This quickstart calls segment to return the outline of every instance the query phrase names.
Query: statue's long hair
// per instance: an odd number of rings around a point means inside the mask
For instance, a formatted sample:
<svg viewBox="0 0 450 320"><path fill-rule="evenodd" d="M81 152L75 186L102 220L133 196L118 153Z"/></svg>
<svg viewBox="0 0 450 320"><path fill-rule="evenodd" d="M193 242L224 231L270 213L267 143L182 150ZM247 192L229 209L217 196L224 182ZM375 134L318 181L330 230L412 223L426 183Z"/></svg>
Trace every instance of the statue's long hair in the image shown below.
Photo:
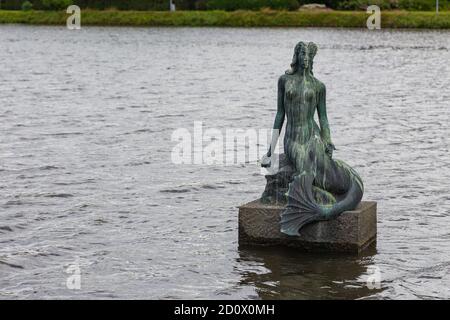
<svg viewBox="0 0 450 320"><path fill-rule="evenodd" d="M304 67L313 75L313 61L318 49L317 45L315 43L311 42L307 43L307 44L303 42L299 42L295 47L292 61L290 65L290 69L285 72L287 74L291 75L297 72L299 67L298 58L299 55L302 49L304 50L306 54L308 54L309 61L309 65Z"/></svg>

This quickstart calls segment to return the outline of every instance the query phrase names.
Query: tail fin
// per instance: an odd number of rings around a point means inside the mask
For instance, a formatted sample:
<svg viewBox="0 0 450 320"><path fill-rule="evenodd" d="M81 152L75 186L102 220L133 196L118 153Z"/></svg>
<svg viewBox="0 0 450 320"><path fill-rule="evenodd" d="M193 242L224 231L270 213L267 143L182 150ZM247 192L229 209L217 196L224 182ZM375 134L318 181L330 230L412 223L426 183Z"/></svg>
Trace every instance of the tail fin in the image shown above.
<svg viewBox="0 0 450 320"><path fill-rule="evenodd" d="M322 220L324 219L327 210L323 207L316 203L312 192L313 188L313 184L314 176L303 173L295 177L289 186L288 197L288 203L281 215L281 232L282 232L288 235L299 235L299 230L305 225L312 222Z"/></svg>
<svg viewBox="0 0 450 320"><path fill-rule="evenodd" d="M317 203L313 194L313 186L314 176L303 173L295 177L289 186L287 206L281 214L281 232L291 236L300 235L299 230L307 224L312 222L331 219L348 210L352 210L358 205L362 198L363 192L363 188L362 181L356 173L352 178L350 187L348 191L342 199L332 205L322 205Z"/></svg>

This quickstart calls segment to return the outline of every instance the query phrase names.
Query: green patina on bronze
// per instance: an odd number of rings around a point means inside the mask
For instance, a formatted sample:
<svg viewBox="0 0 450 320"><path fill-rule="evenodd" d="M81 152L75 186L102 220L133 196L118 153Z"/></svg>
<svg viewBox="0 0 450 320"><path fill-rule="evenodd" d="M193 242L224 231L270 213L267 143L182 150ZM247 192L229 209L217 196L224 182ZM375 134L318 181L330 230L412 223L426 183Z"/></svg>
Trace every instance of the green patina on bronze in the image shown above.
<svg viewBox="0 0 450 320"><path fill-rule="evenodd" d="M326 108L326 86L313 76L313 61L318 47L313 43L299 42L295 48L291 69L279 78L278 85L278 107L273 129L280 132L286 119L286 131L284 139L284 155L281 155L279 169L275 174L266 176L267 180L266 189L262 197L263 202L282 201L287 201L285 209L281 215L281 232L290 235L298 235L301 228L311 222L331 219L346 211L355 209L361 200L363 193L363 183L358 174L348 165L342 161L333 159L332 155L335 148L331 140ZM272 148L278 143L275 135L267 154L261 161L263 167L271 167ZM317 109L320 127L313 119Z"/></svg>

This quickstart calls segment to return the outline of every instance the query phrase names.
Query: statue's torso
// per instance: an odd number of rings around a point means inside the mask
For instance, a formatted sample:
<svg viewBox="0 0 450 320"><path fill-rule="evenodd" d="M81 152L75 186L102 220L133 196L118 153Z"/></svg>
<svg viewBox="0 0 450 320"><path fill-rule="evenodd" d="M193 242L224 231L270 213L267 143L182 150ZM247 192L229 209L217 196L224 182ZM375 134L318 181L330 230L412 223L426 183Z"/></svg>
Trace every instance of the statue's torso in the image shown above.
<svg viewBox="0 0 450 320"><path fill-rule="evenodd" d="M285 77L284 90L284 106L286 117L286 128L285 143L290 144L295 143L302 144L306 143L315 135L319 135L319 129L314 120L314 116L318 100L319 95L316 81L310 77L300 77L296 75L289 75Z"/></svg>

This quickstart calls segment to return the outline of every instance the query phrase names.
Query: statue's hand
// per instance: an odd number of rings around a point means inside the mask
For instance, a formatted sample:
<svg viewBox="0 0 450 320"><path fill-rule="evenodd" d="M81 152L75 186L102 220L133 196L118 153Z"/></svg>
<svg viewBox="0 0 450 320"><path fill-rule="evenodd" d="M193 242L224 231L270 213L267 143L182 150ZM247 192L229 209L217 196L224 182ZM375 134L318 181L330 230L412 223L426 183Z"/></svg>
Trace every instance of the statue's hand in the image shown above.
<svg viewBox="0 0 450 320"><path fill-rule="evenodd" d="M325 151L329 156L331 159L332 157L334 149L335 151L336 149L333 143L329 142L327 142L326 145Z"/></svg>
<svg viewBox="0 0 450 320"><path fill-rule="evenodd" d="M267 155L269 154L265 154L260 161L261 165L261 167L262 167L266 168L271 166L271 158Z"/></svg>

